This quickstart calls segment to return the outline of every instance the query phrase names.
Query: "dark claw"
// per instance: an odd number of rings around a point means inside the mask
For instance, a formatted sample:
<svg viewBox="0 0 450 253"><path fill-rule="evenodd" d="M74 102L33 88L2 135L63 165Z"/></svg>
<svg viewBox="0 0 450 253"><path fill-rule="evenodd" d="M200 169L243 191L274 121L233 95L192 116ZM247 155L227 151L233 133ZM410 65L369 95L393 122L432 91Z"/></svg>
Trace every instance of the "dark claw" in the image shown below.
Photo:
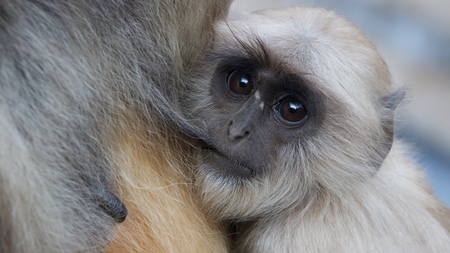
<svg viewBox="0 0 450 253"><path fill-rule="evenodd" d="M108 190L102 189L104 190L99 190L97 196L99 204L100 207L108 214L113 218L115 222L121 223L122 222L126 219L128 212L125 206L120 199L111 192Z"/></svg>

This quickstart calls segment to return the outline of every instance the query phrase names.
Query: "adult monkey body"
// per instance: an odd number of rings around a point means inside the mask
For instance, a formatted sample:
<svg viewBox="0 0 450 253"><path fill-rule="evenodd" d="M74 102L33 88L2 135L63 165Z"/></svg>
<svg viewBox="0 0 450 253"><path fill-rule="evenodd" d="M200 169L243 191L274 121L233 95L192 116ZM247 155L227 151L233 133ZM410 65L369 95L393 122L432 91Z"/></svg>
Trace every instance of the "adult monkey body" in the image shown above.
<svg viewBox="0 0 450 253"><path fill-rule="evenodd" d="M227 13L229 1L96 1L88 0L60 1L42 0L38 1L0 0L0 252L101 252L113 236L110 252L220 252L226 250L219 225L208 222L192 195L187 174L189 149L179 134L177 95L182 87L181 80L210 39L212 23ZM127 206L128 216L115 236L116 222L125 220Z"/></svg>
<svg viewBox="0 0 450 253"><path fill-rule="evenodd" d="M202 192L203 200L214 216L237 223L236 252L446 252L450 247L450 211L434 198L419 169L405 154L401 143L393 142L394 110L405 94L402 90L392 91L389 69L367 38L346 20L332 13L317 9L292 8L258 12L248 15L241 15L217 26L214 46L205 60L210 69L201 68L198 73L206 73L203 82L195 82L189 93L187 114L198 128L202 142L201 161L196 183Z"/></svg>

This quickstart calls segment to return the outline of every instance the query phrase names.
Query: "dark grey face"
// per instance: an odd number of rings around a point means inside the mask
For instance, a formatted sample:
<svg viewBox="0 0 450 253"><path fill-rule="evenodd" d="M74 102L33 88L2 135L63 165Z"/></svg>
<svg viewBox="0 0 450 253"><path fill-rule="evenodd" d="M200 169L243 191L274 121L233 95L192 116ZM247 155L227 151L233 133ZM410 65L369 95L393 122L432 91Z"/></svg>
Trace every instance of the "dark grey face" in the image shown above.
<svg viewBox="0 0 450 253"><path fill-rule="evenodd" d="M311 88L311 84L306 78L306 74L287 72L288 68L281 62L270 61L271 57L265 47L261 45L257 48L248 48L245 55L238 54L230 50L213 57L219 61L207 92L211 102L207 106L193 113L197 125L201 131L200 136L206 142L202 148L203 163L201 167L216 176L237 179L250 179L268 171L275 167L278 152L281 147L288 143L302 141L302 136L311 135L319 123L319 116L321 109L318 92Z"/></svg>

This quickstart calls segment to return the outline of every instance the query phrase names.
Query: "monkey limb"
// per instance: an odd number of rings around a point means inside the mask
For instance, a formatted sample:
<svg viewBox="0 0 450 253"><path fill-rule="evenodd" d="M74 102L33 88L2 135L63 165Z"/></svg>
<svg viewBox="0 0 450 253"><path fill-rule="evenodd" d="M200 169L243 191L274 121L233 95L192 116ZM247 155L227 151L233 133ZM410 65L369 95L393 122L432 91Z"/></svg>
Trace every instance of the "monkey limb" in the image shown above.
<svg viewBox="0 0 450 253"><path fill-rule="evenodd" d="M213 249L217 252L225 251L225 242L218 224L208 222L187 185L191 181L184 171L191 161L182 155L189 150L180 136L182 121L179 116L178 96L183 87L183 77L193 66L199 54L208 43L211 33L211 24L226 14L230 2L196 1L185 1L174 3L167 1L14 1L0 1L0 135L2 142L0 146L0 252L101 252L114 237L113 246L127 252L172 252L183 247L189 252L201 252ZM205 246L189 241L195 236L205 237ZM118 229L116 223L124 220L128 212L129 217ZM176 229L172 234L164 224ZM142 234L126 234L134 229ZM134 244L140 240L149 242L142 245ZM149 202L166 199L158 204ZM151 215L149 211L155 211L158 215ZM145 183L155 183L154 187ZM144 184L148 191L141 188Z"/></svg>

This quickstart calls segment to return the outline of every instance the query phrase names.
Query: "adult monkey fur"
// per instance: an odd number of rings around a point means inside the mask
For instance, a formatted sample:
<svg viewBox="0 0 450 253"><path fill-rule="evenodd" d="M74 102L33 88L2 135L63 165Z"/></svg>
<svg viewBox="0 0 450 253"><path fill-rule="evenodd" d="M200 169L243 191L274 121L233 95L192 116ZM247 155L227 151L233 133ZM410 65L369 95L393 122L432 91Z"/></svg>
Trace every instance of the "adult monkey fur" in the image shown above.
<svg viewBox="0 0 450 253"><path fill-rule="evenodd" d="M237 222L236 252L447 252L450 248L450 212L433 195L417 165L406 156L404 146L393 138L394 110L404 95L404 90L393 90L388 68L369 40L352 24L331 12L318 9L291 8L257 12L253 14L237 16L217 25L214 45L205 60L205 66L211 66L208 72L203 66L196 74L204 74L204 81L195 83L189 92L187 115L198 128L202 160L196 183L200 189L204 203L213 215L224 220Z"/></svg>
<svg viewBox="0 0 450 253"><path fill-rule="evenodd" d="M101 252L112 239L109 252L225 252L226 248L220 225L208 221L198 205L189 185L190 149L183 139L180 129L178 95L183 87L182 80L210 39L213 23L228 13L229 1L194 0L190 1L125 1L75 0L71 1L45 0L0 0L0 252ZM128 217L117 229L117 223L125 220L128 208Z"/></svg>

